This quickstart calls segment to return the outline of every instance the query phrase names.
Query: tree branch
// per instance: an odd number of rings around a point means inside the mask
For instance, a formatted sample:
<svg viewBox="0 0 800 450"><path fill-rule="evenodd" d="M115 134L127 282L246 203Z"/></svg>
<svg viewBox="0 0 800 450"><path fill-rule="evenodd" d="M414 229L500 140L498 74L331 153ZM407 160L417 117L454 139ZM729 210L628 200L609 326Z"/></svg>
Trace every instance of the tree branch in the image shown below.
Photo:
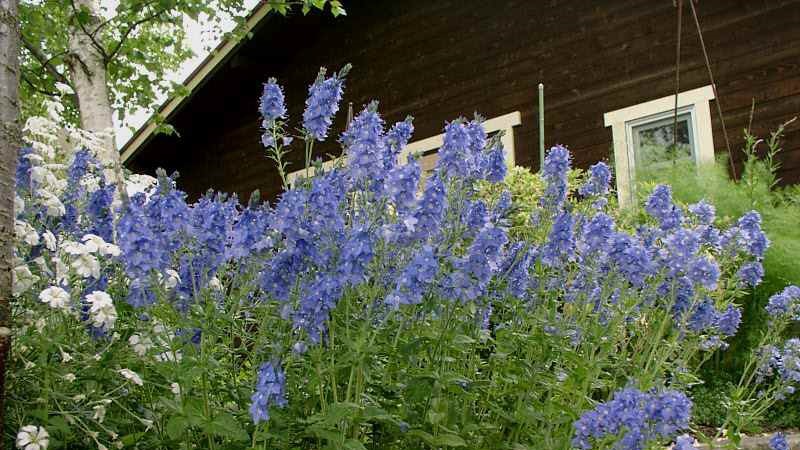
<svg viewBox="0 0 800 450"><path fill-rule="evenodd" d="M116 15L105 20L99 24L93 33L95 35L103 28L120 17L123 13L118 11ZM150 0L145 3L141 5L139 5L137 9L142 10L146 9L151 5L159 1L160 0ZM133 8L126 8L126 10L133 10Z"/></svg>
<svg viewBox="0 0 800 450"><path fill-rule="evenodd" d="M97 30L93 33L88 30L80 20L78 20L76 16L76 21L83 32L92 42L93 45L103 58L106 65L110 60L106 52L104 47L95 39L95 34ZM71 7L77 17L78 10L75 4L74 0L70 0ZM93 14L92 17L96 17Z"/></svg>
<svg viewBox="0 0 800 450"><path fill-rule="evenodd" d="M52 58L46 57L43 52L27 40L24 36L20 34L20 39L23 45L42 66L45 69L58 81L71 86L71 84L67 78L53 66L51 62Z"/></svg>
<svg viewBox="0 0 800 450"><path fill-rule="evenodd" d="M21 73L21 79L27 84L35 91L47 96L54 97L58 97L59 93L51 91L41 88L37 86L23 73Z"/></svg>
<svg viewBox="0 0 800 450"><path fill-rule="evenodd" d="M169 9L162 9L133 23L123 34L116 46L109 53L109 62L114 58L121 48L129 36L136 28L145 23L156 18L162 14L166 13Z"/></svg>

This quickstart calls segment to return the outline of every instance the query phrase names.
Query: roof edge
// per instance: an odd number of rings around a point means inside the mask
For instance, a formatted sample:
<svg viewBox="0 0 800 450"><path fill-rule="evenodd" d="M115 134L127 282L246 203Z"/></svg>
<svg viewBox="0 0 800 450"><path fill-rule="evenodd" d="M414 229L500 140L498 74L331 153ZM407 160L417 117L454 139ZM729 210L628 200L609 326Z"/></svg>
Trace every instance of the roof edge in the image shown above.
<svg viewBox="0 0 800 450"><path fill-rule="evenodd" d="M186 96L168 98L159 108L157 112L151 115L148 119L132 136L123 146L120 151L123 165L137 154L141 148L152 138L157 128L153 120L154 115L162 115L167 119L193 95L195 91L220 64L225 61L229 54L241 44L245 39L238 39L228 38L219 43L217 47L202 61L182 83L190 91ZM250 33L267 15L271 9L268 3L262 2L260 6L256 7L245 22L245 31Z"/></svg>

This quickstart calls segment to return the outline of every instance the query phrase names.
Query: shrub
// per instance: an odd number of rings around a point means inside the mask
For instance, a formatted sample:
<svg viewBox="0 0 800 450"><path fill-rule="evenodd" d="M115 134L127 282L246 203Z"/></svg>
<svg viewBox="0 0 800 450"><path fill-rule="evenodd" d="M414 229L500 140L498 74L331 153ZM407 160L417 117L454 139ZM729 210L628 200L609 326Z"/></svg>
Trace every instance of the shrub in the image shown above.
<svg viewBox="0 0 800 450"><path fill-rule="evenodd" d="M190 205L171 176L129 180L124 189L108 183L92 152L80 148L62 165L52 138L22 151L18 182L14 320L16 330L9 377L8 434L45 430L53 447L120 446L202 448L416 448L651 448L671 442L690 427L691 403L684 392L698 381L697 368L738 329L741 313L737 303L746 292L740 269L760 262L767 245L757 212L748 212L725 229L713 226L713 207L703 203L685 209L673 203L669 186L655 188L636 227L618 227L607 202L610 169L601 162L569 185L570 152L560 146L548 153L536 205L515 215L510 192L496 190L506 173L499 138L487 138L478 119L447 122L439 162L424 182L416 160L400 166L398 156L414 129L410 119L386 129L374 103L359 113L340 137L346 163L326 171L318 163L273 205L252 201L245 207L234 198L212 192ZM781 342L779 332L796 318L800 295L789 287L769 305L774 324L765 332L726 423L734 436L796 384L795 341ZM281 167L294 142L302 141L308 166L314 143L326 138L343 89L346 70L327 78L323 71L312 85L299 136L289 136L281 87L269 80L261 104L266 152ZM679 437L682 449L692 445L689 436Z"/></svg>

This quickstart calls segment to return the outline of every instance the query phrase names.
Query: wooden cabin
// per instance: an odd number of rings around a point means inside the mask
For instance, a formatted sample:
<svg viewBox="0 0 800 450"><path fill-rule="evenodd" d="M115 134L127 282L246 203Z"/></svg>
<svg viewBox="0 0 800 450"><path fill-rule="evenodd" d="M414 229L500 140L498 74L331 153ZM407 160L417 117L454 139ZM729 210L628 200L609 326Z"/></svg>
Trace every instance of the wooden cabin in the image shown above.
<svg viewBox="0 0 800 450"><path fill-rule="evenodd" d="M416 150L435 151L445 121L479 112L497 129L507 130L506 146L514 163L535 169L539 167L537 85L545 84L545 145L560 143L571 149L576 167L586 167L602 159L615 165L618 188L626 196L636 165L658 164L659 155L653 153L652 141L671 136L675 100L678 9L672 0L512 0L487 2L483 0L346 1L347 17L334 18L325 12L285 17L268 14L263 6L256 9L246 24L253 36L239 43L225 42L185 81L192 95L166 102L159 114L179 132L175 135L156 134L154 124L145 125L122 150L125 165L136 172L153 173L157 167L180 172L179 186L195 197L210 188L238 194L244 200L257 188L265 198L275 198L280 192L279 176L260 143L260 120L257 107L263 81L274 75L285 88L290 119L299 124L308 87L321 65L335 71L349 61L354 66L347 80L345 99L332 131L343 131L348 101L358 109L371 100L380 99L380 109L388 123L414 115L416 132L411 144ZM800 0L698 0L694 5L716 85L713 90L689 0L683 0L678 94L679 148L700 164L727 150L717 106L721 109L735 163L741 165L744 128L749 124L753 100L752 131L762 136L800 112ZM800 126L796 123L788 129L779 159L782 183L800 183ZM314 151L320 157L341 152L333 139ZM293 153L293 167L299 170L303 156L299 145Z"/></svg>

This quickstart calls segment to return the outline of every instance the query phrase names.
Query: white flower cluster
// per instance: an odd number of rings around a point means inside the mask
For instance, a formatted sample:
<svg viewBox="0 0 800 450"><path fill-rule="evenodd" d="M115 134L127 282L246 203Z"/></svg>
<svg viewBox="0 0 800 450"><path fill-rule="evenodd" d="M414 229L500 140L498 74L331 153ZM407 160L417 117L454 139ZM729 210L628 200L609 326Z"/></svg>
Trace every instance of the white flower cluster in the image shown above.
<svg viewBox="0 0 800 450"><path fill-rule="evenodd" d="M22 450L46 450L49 445L49 434L44 427L38 427L34 425L28 425L22 427L18 433L16 439L16 447Z"/></svg>
<svg viewBox="0 0 800 450"><path fill-rule="evenodd" d="M85 297L90 306L89 311L89 315L93 326L100 328L104 328L107 330L113 329L115 323L117 319L117 313L110 295L102 291L94 291Z"/></svg>

